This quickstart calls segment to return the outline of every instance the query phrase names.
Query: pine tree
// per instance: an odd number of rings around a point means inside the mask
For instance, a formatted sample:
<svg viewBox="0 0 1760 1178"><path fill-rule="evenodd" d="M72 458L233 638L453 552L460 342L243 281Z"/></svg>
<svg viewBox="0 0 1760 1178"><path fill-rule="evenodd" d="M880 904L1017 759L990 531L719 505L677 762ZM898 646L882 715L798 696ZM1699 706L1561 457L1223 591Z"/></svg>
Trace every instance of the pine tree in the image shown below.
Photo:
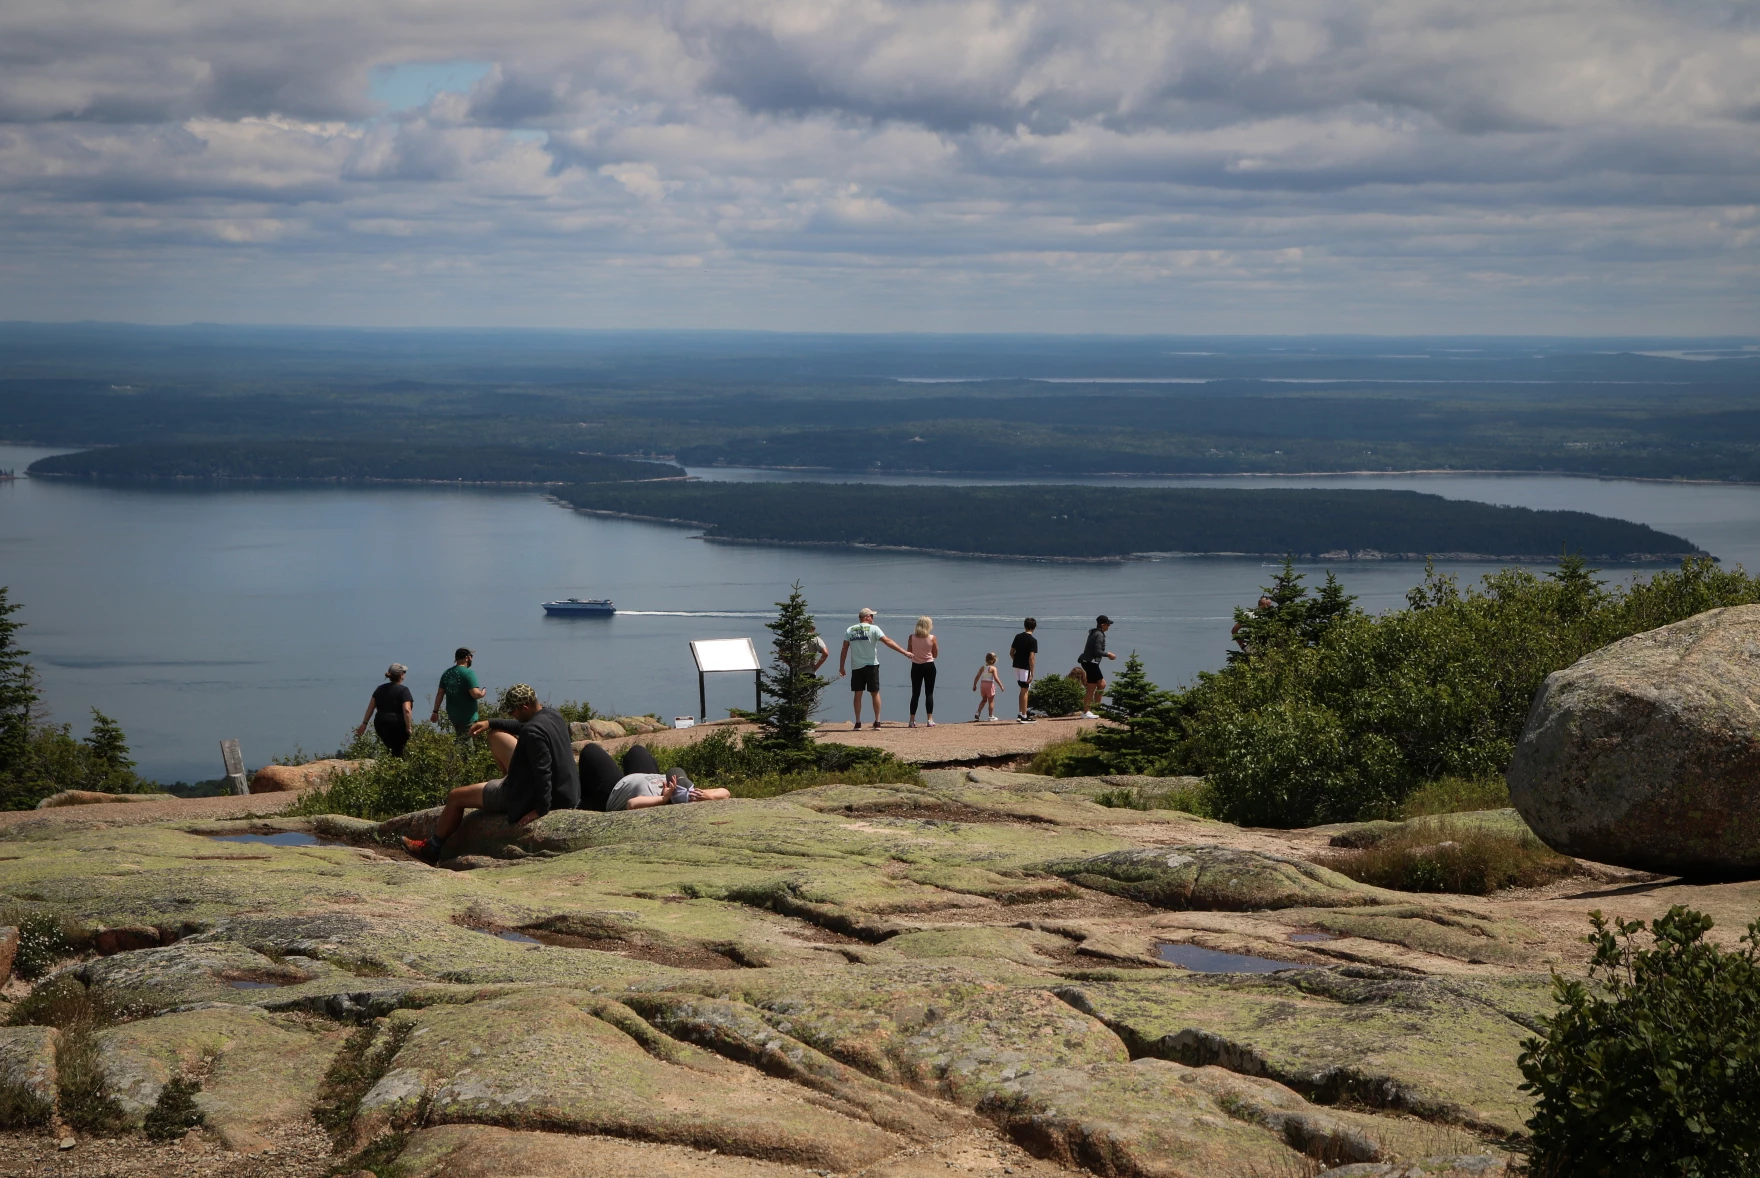
<svg viewBox="0 0 1760 1178"><path fill-rule="evenodd" d="M818 708L820 693L829 684L813 670L819 656L815 620L810 613L799 582L795 582L787 599L779 602L777 619L766 626L773 634L774 657L769 671L760 673L760 688L767 702L759 711L741 714L759 723L763 728L758 744L767 750L793 757L813 756L816 752L813 715Z"/></svg>
<svg viewBox="0 0 1760 1178"><path fill-rule="evenodd" d="M1146 714L1154 703L1159 690L1147 677L1140 656L1133 650L1128 657L1124 668L1112 681L1106 694L1107 703L1100 709L1106 719L1122 722Z"/></svg>
<svg viewBox="0 0 1760 1178"><path fill-rule="evenodd" d="M25 659L29 652L17 647L16 635L24 623L12 620L11 615L22 607L8 601L8 588L0 585L0 783L18 779L24 774L29 753L33 710L38 701L34 669Z"/></svg>
<svg viewBox="0 0 1760 1178"><path fill-rule="evenodd" d="M94 707L91 711L94 719L91 734L84 743L88 765L87 780L89 788L103 792L130 792L138 786L138 778L133 771L136 763L130 758L126 736L118 723Z"/></svg>

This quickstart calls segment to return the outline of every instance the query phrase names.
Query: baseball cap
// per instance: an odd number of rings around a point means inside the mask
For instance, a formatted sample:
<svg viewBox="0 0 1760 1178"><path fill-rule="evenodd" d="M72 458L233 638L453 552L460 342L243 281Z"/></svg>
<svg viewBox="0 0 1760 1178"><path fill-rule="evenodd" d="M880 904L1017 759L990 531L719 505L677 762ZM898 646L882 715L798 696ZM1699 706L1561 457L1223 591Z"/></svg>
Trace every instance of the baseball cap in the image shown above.
<svg viewBox="0 0 1760 1178"><path fill-rule="evenodd" d="M537 705L539 701L534 688L525 683L517 683L502 691L500 703L503 710L511 711L517 708Z"/></svg>
<svg viewBox="0 0 1760 1178"><path fill-rule="evenodd" d="M1103 614L1096 617L1096 624L1101 626L1112 624L1112 619Z"/></svg>
<svg viewBox="0 0 1760 1178"><path fill-rule="evenodd" d="M684 769L675 767L667 772L666 777L674 783L674 792L670 801L677 802L688 801L695 789L694 785Z"/></svg>
<svg viewBox="0 0 1760 1178"><path fill-rule="evenodd" d="M460 647L455 650L455 662L474 656L474 651L469 648Z"/></svg>
<svg viewBox="0 0 1760 1178"><path fill-rule="evenodd" d="M392 663L388 668L386 674L389 676L403 675L408 673L408 667L400 663Z"/></svg>

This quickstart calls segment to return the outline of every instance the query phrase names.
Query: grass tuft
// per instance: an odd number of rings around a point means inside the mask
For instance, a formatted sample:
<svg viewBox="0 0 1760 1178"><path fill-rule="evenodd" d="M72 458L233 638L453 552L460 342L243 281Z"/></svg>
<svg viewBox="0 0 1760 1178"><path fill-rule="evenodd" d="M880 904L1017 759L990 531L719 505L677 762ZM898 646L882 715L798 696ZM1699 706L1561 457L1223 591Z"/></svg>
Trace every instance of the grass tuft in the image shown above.
<svg viewBox="0 0 1760 1178"><path fill-rule="evenodd" d="M1433 818L1414 820L1368 847L1343 851L1318 859L1320 864L1360 882L1399 891L1485 895L1505 888L1538 886L1580 873L1575 861L1548 848L1530 832L1514 832L1459 823L1446 823Z"/></svg>
<svg viewBox="0 0 1760 1178"><path fill-rule="evenodd" d="M1501 809L1511 805L1507 781L1500 777L1471 778L1449 776L1425 784L1408 796L1400 807L1399 816L1406 819L1446 814Z"/></svg>
<svg viewBox="0 0 1760 1178"><path fill-rule="evenodd" d="M1209 800L1204 785L1200 783L1188 786L1154 790L1137 787L1123 787L1098 793L1092 798L1097 804L1112 808L1131 809L1143 811L1158 810L1180 811L1202 817L1209 817Z"/></svg>
<svg viewBox="0 0 1760 1178"><path fill-rule="evenodd" d="M1089 739L1091 732L1079 728L1074 737L1050 743L1039 750L1025 768L1025 772L1059 778L1100 775L1106 772L1099 749Z"/></svg>

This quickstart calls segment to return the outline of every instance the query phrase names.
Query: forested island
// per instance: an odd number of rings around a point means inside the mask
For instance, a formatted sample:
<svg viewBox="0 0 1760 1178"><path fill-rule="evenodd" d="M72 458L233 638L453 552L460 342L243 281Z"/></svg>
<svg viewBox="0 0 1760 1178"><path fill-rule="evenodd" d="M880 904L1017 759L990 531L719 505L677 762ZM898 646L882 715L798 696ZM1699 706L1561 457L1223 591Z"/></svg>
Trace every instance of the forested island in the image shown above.
<svg viewBox="0 0 1760 1178"><path fill-rule="evenodd" d="M1676 561L1699 550L1687 540L1644 525L1585 513L1497 506L1407 491L1105 487L1065 485L945 486L687 481L666 483L580 485L560 490L557 497L581 510L697 524L710 539L905 548L977 555L1097 560L1149 553L1284 555L1361 559L1486 557L1507 560L1556 560L1563 551L1613 562Z"/></svg>
<svg viewBox="0 0 1760 1178"><path fill-rule="evenodd" d="M634 459L507 446L422 445L290 440L286 441L174 443L117 446L48 457L31 464L28 473L34 477L76 478L103 481L183 480L267 480L359 482L457 482L477 484L580 484L682 478L685 472L677 466Z"/></svg>

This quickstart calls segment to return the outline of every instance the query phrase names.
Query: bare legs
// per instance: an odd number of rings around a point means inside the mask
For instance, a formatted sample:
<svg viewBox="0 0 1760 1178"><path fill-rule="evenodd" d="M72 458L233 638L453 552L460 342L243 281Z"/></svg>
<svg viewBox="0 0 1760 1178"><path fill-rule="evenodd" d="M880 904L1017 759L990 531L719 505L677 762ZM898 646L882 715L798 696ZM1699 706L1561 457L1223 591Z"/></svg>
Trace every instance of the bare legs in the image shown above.
<svg viewBox="0 0 1760 1178"><path fill-rule="evenodd" d="M872 698L873 724L877 726L880 720L881 704L881 694L877 689L869 693ZM859 727L861 722L863 693L859 691L853 693L853 711L855 724Z"/></svg>
<svg viewBox="0 0 1760 1178"><path fill-rule="evenodd" d="M477 783L456 788L449 792L441 815L436 824L434 838L442 842L459 829L466 809L481 808L486 783ZM493 757L504 776L508 769L518 738L508 733L490 731L486 736Z"/></svg>

